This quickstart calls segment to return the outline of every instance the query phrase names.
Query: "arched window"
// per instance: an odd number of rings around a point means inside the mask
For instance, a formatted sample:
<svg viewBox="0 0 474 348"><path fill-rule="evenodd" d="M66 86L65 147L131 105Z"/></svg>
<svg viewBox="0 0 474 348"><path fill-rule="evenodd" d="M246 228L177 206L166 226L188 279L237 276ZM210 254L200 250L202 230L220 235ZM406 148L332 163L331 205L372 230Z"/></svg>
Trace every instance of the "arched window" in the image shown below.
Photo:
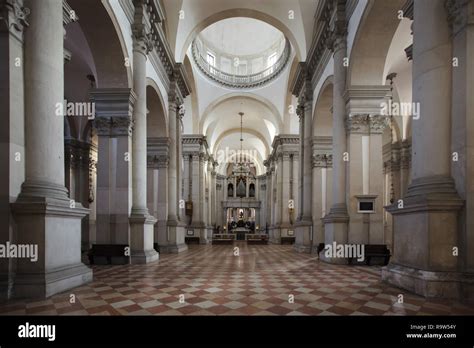
<svg viewBox="0 0 474 348"><path fill-rule="evenodd" d="M233 197L234 193L234 188L232 183L229 183L228 186L228 197Z"/></svg>
<svg viewBox="0 0 474 348"><path fill-rule="evenodd" d="M255 184L253 183L252 182L249 186L249 197L255 197Z"/></svg>

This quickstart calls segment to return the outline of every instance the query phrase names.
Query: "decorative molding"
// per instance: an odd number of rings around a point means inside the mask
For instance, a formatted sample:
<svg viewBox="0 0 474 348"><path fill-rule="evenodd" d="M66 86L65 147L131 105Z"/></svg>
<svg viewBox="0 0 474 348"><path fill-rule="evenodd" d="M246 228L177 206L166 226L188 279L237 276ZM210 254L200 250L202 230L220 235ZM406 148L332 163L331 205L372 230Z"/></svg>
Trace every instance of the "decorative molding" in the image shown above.
<svg viewBox="0 0 474 348"><path fill-rule="evenodd" d="M96 117L132 117L134 104L137 98L136 94L129 88L95 88L90 93L90 101L95 103Z"/></svg>
<svg viewBox="0 0 474 348"><path fill-rule="evenodd" d="M132 26L135 38L145 41L145 48L150 50L149 55L150 61L167 88L169 94L175 94L174 88L178 89L182 100L191 93L191 86L183 65L174 61L174 54L168 42L163 28L165 17L161 2L157 0L120 0L120 4ZM171 84L173 80L177 84Z"/></svg>
<svg viewBox="0 0 474 348"><path fill-rule="evenodd" d="M63 0L63 25L66 26L71 23L75 22L79 20L79 18L75 12L67 2L66 0Z"/></svg>
<svg viewBox="0 0 474 348"><path fill-rule="evenodd" d="M407 0L406 2L401 9L401 10L403 13L403 17L407 18L413 21L414 19L414 0Z"/></svg>
<svg viewBox="0 0 474 348"><path fill-rule="evenodd" d="M250 88L257 88L275 79L284 69L287 65L291 55L291 45L288 39L285 37L285 48L275 64L260 72L248 75L238 75L227 73L218 69L217 67L210 66L205 57L200 52L199 46L196 39L193 40L191 49L193 60L201 72L212 80L224 86L235 89Z"/></svg>
<svg viewBox="0 0 474 348"><path fill-rule="evenodd" d="M128 117L96 117L93 122L94 128L96 129L98 136L107 136L111 137L120 136L131 136L133 131L134 123L132 118Z"/></svg>
<svg viewBox="0 0 474 348"><path fill-rule="evenodd" d="M23 0L0 0L0 32L6 31L10 32L13 36L21 42L23 41L23 35L24 31L29 25L27 18L31 10L23 6Z"/></svg>
<svg viewBox="0 0 474 348"><path fill-rule="evenodd" d="M313 154L312 159L312 167L315 168L331 168L333 164L333 155L329 153L325 153L323 154Z"/></svg>
<svg viewBox="0 0 474 348"><path fill-rule="evenodd" d="M472 0L445 0L445 7L447 11L447 17L449 25L452 31L453 36L464 30L469 23L474 23L474 14L473 16L474 6Z"/></svg>
<svg viewBox="0 0 474 348"><path fill-rule="evenodd" d="M348 133L358 133L379 134L384 132L385 128L389 127L389 116L375 115L362 114L360 115L353 115L346 118L346 129Z"/></svg>

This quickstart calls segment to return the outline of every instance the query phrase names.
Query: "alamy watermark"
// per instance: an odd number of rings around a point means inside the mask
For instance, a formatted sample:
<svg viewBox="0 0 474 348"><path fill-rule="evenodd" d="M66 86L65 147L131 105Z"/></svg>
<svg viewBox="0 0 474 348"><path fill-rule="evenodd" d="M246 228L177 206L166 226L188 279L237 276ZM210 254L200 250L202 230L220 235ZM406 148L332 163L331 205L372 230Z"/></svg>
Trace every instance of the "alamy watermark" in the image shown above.
<svg viewBox="0 0 474 348"><path fill-rule="evenodd" d="M258 158L258 151L254 149L250 150L234 150L227 147L225 149L221 149L217 150L215 160L219 163L249 163L254 162L255 159Z"/></svg>
<svg viewBox="0 0 474 348"><path fill-rule="evenodd" d="M95 118L95 102L69 102L65 99L63 102L59 102L55 104L56 110L56 115L59 116L82 117L86 117L90 120Z"/></svg>
<svg viewBox="0 0 474 348"><path fill-rule="evenodd" d="M365 260L365 245L361 244L339 244L334 241L333 243L325 246L324 250L324 254L326 258L353 258L357 259L357 261L361 262Z"/></svg>
<svg viewBox="0 0 474 348"><path fill-rule="evenodd" d="M421 108L420 103L410 102L411 103L405 102L394 102L390 99L388 102L384 102L380 104L381 110L381 115L386 116L410 116L414 118L412 119L418 120L420 117Z"/></svg>
<svg viewBox="0 0 474 348"><path fill-rule="evenodd" d="M36 262L38 259L38 244L13 244L8 241L4 244L0 244L0 258L29 258L31 262Z"/></svg>

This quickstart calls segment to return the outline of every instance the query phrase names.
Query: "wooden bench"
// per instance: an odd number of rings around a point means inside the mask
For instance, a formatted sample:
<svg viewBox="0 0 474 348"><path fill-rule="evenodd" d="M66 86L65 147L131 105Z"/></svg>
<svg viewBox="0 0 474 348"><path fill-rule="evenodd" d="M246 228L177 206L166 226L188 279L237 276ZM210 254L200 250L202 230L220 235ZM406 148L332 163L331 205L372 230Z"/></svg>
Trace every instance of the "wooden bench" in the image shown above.
<svg viewBox="0 0 474 348"><path fill-rule="evenodd" d="M215 234L214 236L213 234L212 243L214 245L226 245L233 244L233 243L235 239L235 235L233 234Z"/></svg>
<svg viewBox="0 0 474 348"><path fill-rule="evenodd" d="M264 234L247 234L246 236L246 240L248 245L263 244L268 244L268 236Z"/></svg>
<svg viewBox="0 0 474 348"><path fill-rule="evenodd" d="M370 265L371 263L371 259L374 258L383 258L384 262L383 264L386 265L388 264L391 256L390 252L386 245L380 245L376 244L378 245L364 245L364 255L365 259L364 260L366 265ZM354 260L354 259L358 260L355 258L349 258L349 263L352 264Z"/></svg>
<svg viewBox="0 0 474 348"><path fill-rule="evenodd" d="M130 257L125 255L126 249L130 245L120 244L93 244L88 254L90 264L103 265L111 264L115 265L119 265L128 264L130 260Z"/></svg>
<svg viewBox="0 0 474 348"><path fill-rule="evenodd" d="M294 244L295 242L295 237L281 237L281 245L288 244Z"/></svg>
<svg viewBox="0 0 474 348"><path fill-rule="evenodd" d="M188 244L200 244L200 237L185 237L185 243Z"/></svg>

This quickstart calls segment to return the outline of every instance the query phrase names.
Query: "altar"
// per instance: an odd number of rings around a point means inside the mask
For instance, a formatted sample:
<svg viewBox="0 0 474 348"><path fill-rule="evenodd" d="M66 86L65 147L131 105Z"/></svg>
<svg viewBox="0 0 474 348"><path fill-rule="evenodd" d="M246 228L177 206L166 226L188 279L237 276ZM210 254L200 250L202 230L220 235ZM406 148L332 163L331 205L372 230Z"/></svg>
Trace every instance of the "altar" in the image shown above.
<svg viewBox="0 0 474 348"><path fill-rule="evenodd" d="M246 240L246 234L253 233L250 229L243 227L237 227L230 231L236 235L236 240L242 241L240 240Z"/></svg>

